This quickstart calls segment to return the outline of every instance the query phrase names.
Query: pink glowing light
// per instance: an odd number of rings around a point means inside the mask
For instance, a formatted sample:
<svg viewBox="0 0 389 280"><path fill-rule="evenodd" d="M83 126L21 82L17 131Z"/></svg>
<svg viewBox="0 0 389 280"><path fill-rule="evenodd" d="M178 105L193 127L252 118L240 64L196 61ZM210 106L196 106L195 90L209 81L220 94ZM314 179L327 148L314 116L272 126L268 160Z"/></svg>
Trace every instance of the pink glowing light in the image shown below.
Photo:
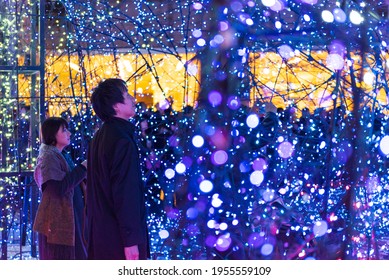
<svg viewBox="0 0 389 280"><path fill-rule="evenodd" d="M280 144L277 149L279 156L285 159L286 159L291 157L294 151L294 149L293 145L289 142L285 141Z"/></svg>

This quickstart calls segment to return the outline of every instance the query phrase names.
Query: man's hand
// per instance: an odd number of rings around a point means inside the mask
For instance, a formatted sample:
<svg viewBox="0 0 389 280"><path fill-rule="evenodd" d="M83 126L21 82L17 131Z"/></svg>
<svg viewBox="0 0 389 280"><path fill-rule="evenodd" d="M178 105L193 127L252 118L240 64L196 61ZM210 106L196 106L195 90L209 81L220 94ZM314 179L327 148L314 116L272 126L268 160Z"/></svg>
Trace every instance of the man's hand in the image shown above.
<svg viewBox="0 0 389 280"><path fill-rule="evenodd" d="M124 250L126 260L139 260L139 252L138 245L136 245L129 247L125 247Z"/></svg>

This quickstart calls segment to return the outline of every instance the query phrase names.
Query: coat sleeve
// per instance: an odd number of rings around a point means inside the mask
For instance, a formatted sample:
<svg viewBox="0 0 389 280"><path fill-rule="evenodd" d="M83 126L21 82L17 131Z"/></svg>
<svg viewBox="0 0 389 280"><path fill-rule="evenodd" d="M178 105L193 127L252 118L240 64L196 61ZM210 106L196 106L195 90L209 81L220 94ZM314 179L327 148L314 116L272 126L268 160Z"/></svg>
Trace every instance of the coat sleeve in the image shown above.
<svg viewBox="0 0 389 280"><path fill-rule="evenodd" d="M142 210L144 206L143 193L143 184L141 180L138 152L136 145L131 139L123 139L118 142L115 148L113 157L111 179L110 177L114 207L114 212L119 225L119 229L122 240L125 247L141 244L144 240L143 225L142 226L143 215L144 215Z"/></svg>
<svg viewBox="0 0 389 280"><path fill-rule="evenodd" d="M51 191L55 193L60 197L64 196L75 188L86 176L86 168L81 165L75 167L72 171L66 173L65 177L61 180L49 180L45 182L42 186L42 190L45 190L47 188L53 189Z"/></svg>

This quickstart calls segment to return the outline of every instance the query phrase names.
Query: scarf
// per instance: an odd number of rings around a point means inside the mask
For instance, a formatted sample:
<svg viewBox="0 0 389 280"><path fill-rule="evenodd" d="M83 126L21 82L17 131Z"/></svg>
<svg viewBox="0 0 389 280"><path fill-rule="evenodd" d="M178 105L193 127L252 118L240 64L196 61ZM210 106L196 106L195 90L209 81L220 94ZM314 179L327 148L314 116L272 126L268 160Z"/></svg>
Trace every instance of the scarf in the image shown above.
<svg viewBox="0 0 389 280"><path fill-rule="evenodd" d="M50 180L54 180L61 181L69 170L70 169L68 164L64 157L58 149L57 147L51 145L41 144L39 151L39 154L37 160L37 164L34 173L34 178L39 188L41 189L44 183Z"/></svg>

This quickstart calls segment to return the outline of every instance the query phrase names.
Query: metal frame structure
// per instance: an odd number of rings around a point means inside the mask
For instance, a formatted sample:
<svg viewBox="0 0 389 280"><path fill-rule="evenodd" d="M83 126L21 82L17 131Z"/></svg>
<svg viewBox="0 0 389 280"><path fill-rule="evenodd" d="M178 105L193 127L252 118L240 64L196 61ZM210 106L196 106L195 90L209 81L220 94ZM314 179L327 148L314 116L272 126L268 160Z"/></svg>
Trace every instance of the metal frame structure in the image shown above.
<svg viewBox="0 0 389 280"><path fill-rule="evenodd" d="M0 112L2 116L0 122L1 129L0 138L0 203L1 259L18 258L22 259L23 249L30 233L31 256L36 258L36 237L33 231L26 227L34 218L38 202L38 190L33 179L33 164L38 151L39 123L44 117L44 107L45 89L44 84L45 62L45 26L44 22L45 8L45 0L34 0L30 1L7 1L0 8L0 45L2 46L0 56ZM15 249L19 244L19 252L13 249L14 256L10 257L8 253L10 245Z"/></svg>

